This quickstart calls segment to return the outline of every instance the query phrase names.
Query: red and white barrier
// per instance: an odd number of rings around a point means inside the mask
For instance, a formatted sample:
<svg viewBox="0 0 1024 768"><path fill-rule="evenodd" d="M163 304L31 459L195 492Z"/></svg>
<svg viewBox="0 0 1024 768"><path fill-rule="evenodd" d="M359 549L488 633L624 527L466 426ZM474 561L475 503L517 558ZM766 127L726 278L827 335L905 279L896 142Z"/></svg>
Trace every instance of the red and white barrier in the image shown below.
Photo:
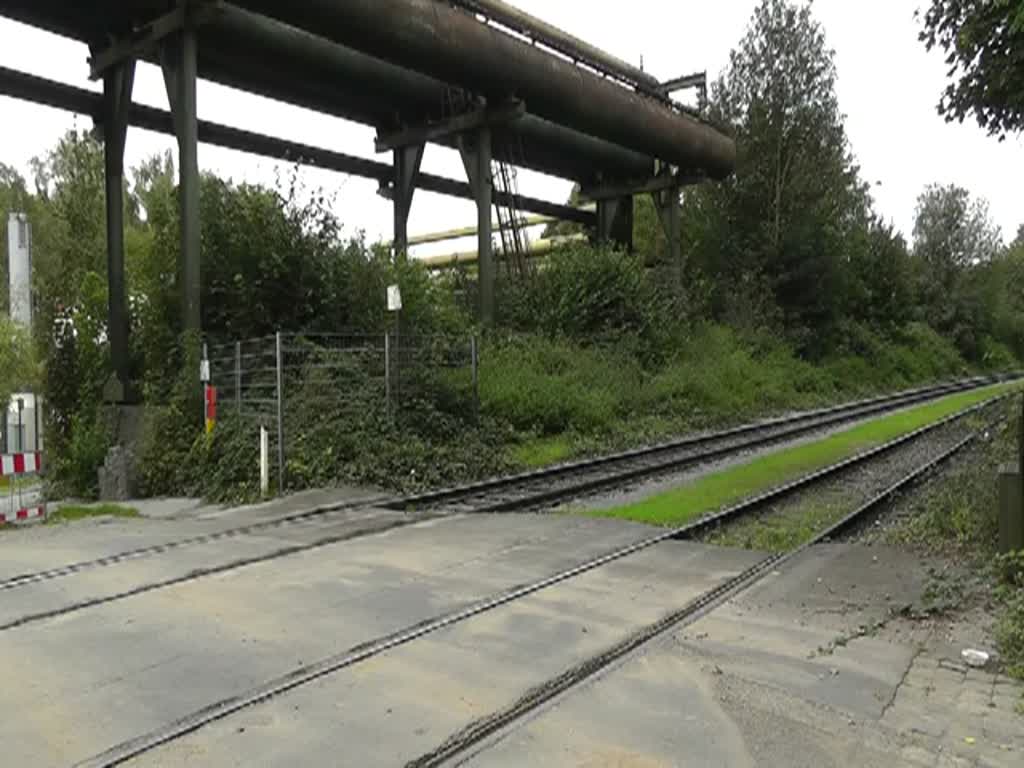
<svg viewBox="0 0 1024 768"><path fill-rule="evenodd" d="M35 521L46 517L46 510L45 505L40 506L23 509L8 513L0 511L0 525Z"/></svg>
<svg viewBox="0 0 1024 768"><path fill-rule="evenodd" d="M31 452L25 453L3 454L0 458L0 476L4 477L8 477L26 474L34 474L39 472L42 466L42 456L41 452Z"/></svg>
<svg viewBox="0 0 1024 768"><path fill-rule="evenodd" d="M24 502L22 492L15 479L19 477L38 474L42 466L42 452L25 452L21 453L5 454L0 455L0 477L11 478L8 510L0 510L0 525L36 522L46 518L46 505L42 505L19 508Z"/></svg>

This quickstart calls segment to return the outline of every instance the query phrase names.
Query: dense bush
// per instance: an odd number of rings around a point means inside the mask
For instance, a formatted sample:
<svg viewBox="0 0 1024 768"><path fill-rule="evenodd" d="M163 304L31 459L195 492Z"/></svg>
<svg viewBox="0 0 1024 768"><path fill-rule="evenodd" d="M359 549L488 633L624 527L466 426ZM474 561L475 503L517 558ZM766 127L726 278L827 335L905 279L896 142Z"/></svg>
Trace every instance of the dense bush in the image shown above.
<svg viewBox="0 0 1024 768"><path fill-rule="evenodd" d="M304 367L289 371L285 379L284 427L287 489L293 491L350 482L406 490L465 481L502 471L506 467L505 448L507 437L491 420L477 418L468 370L433 367L429 361L420 368L407 363L392 411L388 413L379 356L343 353L305 341ZM259 495L258 438L261 423L268 427L272 441L277 440L274 413L237 415L227 403L212 434L201 434L195 404L184 406L189 396L184 386L176 386L167 406L149 407L141 448L143 489L150 494L193 494L224 502L250 501ZM271 457L271 482L277 486L276 455Z"/></svg>
<svg viewBox="0 0 1024 768"><path fill-rule="evenodd" d="M483 412L525 434L550 435L561 433L612 435L623 432L647 436L750 419L769 412L820 405L827 402L956 375L966 368L956 351L926 328L912 325L901 332L899 342L884 339L861 329L848 353L816 365L800 358L788 344L765 333L741 333L722 325L700 324L688 330L679 329L659 361L645 360L626 336L617 345L585 345L535 334L515 336L485 347L482 363L481 394Z"/></svg>
<svg viewBox="0 0 1024 768"><path fill-rule="evenodd" d="M538 334L511 339L486 348L482 359L481 398L484 413L509 424L517 430L546 435L572 430L587 432L609 431L630 410L631 396L642 386L644 375L636 359L613 349L594 347L583 348L566 340L554 340Z"/></svg>
<svg viewBox="0 0 1024 768"><path fill-rule="evenodd" d="M98 469L102 466L111 443L110 431L100 412L90 414L80 413L73 418L70 430L70 440L61 452L48 451L52 458L51 490L60 495L89 499L94 498L98 492Z"/></svg>
<svg viewBox="0 0 1024 768"><path fill-rule="evenodd" d="M565 247L548 258L543 268L529 278L506 286L500 303L501 319L504 326L521 331L539 331L554 337L563 337L584 344L617 342L624 339L639 341L653 349L665 343L668 330L674 326L669 304L663 292L655 288L640 257L616 249L576 244Z"/></svg>
<svg viewBox="0 0 1024 768"><path fill-rule="evenodd" d="M866 391L907 386L917 383L964 374L968 366L952 344L921 323L911 323L904 327L897 329L887 338L861 325L849 324L844 327L843 341L837 352L822 360L822 366L844 391Z"/></svg>
<svg viewBox="0 0 1024 768"><path fill-rule="evenodd" d="M995 562L995 568L997 579L997 597L1004 605L1003 613L996 627L997 641L1005 663L1013 676L1024 680L1024 550L1000 555Z"/></svg>
<svg viewBox="0 0 1024 768"><path fill-rule="evenodd" d="M992 240L980 207L968 217L958 191L930 190L922 203L921 250L912 254L901 237L875 220L847 156L829 156L826 166L841 175L822 187L813 173L793 182L805 186L766 226L759 158L744 155L736 179L687 191L682 203L686 263L666 264L665 238L641 230L638 254L577 244L553 254L534 274L500 283L498 324L481 336L480 421L470 394L469 370L423 365L406 380L401 412L385 414L378 381L357 370L324 376L314 367L288 381L288 468L295 488L349 480L407 487L474 477L502 468L509 445L548 437L573 451L591 451L963 373L970 368L1014 368L1024 343L1024 241L986 260L951 263L941 234L976 230L978 242ZM302 191L295 176L276 189L233 183L206 174L202 180L203 328L213 341L286 333L382 333L395 319L385 311L385 286L398 282L403 292L402 332L407 337L465 336L474 330L468 275L439 277L343 231L327 199ZM202 493L221 498L250 496L256 487L255 440L252 423L224 421L211 439L202 435L197 368L198 339L180 340L177 202L173 164L158 156L137 169L126 199L126 255L130 300L133 383L147 401L140 473L146 493ZM40 163L40 194L24 201L43 224L36 242L36 284L41 297L36 343L44 366L48 447L59 480L76 494L91 494L109 436L101 425L102 392L110 377L103 233L102 147L89 135L71 133ZM637 227L659 226L652 207L640 204ZM0 194L25 198L24 184L2 179ZM839 209L808 204L827 188ZM833 120L829 103L818 112Z"/></svg>

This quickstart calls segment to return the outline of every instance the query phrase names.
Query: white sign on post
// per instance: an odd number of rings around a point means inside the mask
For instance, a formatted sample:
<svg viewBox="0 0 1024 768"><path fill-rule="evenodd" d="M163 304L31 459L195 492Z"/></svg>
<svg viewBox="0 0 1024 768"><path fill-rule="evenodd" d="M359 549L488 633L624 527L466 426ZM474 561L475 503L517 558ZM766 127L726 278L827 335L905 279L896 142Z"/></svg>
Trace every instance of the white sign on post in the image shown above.
<svg viewBox="0 0 1024 768"><path fill-rule="evenodd" d="M391 285L387 287L387 309L391 312L399 312L402 308L402 300L399 285Z"/></svg>
<svg viewBox="0 0 1024 768"><path fill-rule="evenodd" d="M266 498L269 494L269 436L266 427L261 425L260 430L259 445L260 479L261 497Z"/></svg>
<svg viewBox="0 0 1024 768"><path fill-rule="evenodd" d="M206 359L200 360L200 379L201 383L209 383L211 379L210 368L210 362Z"/></svg>

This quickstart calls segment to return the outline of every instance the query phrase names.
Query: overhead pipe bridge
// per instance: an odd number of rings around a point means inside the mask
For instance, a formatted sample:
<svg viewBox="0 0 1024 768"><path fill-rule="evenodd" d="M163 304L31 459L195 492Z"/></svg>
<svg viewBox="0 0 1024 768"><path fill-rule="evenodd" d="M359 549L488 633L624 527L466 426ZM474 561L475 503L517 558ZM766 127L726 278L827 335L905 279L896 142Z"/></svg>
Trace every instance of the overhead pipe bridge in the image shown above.
<svg viewBox="0 0 1024 768"><path fill-rule="evenodd" d="M200 329L197 142L203 141L375 178L394 207L394 248L399 259L406 255L408 213L416 188L471 198L477 202L481 315L486 322L493 314L492 203L593 224L598 238L632 245L632 194L652 192L668 229L670 248L678 254L678 195L681 184L729 176L736 160L732 139L671 102L666 89L653 76L499 0L71 0L0 0L0 14L87 44L92 77L103 80L103 95L0 68L0 93L90 114L103 129L106 151L110 336L116 381L109 394L114 401L128 399L127 322L124 290L122 196L124 139L129 124L174 134L179 142L182 233L183 318L187 329ZM378 151L391 153L392 163L373 161L199 120L196 108L197 77L374 127ZM598 202L596 214L548 202L495 193L491 169L494 158L576 182L586 196ZM132 104L135 62L150 61L163 69L171 113ZM429 141L459 150L469 183L420 173L424 147Z"/></svg>

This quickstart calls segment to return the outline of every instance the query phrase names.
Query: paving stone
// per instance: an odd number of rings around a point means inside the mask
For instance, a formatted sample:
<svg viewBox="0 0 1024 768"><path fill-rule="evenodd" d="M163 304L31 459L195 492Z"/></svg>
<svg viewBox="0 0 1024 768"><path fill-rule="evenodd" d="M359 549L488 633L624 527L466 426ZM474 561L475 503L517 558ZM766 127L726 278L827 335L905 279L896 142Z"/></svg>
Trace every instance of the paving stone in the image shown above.
<svg viewBox="0 0 1024 768"><path fill-rule="evenodd" d="M941 678L937 678L932 685L934 689L930 698L937 700L950 702L954 701L959 697L961 690L961 685L959 681L953 681Z"/></svg>
<svg viewBox="0 0 1024 768"><path fill-rule="evenodd" d="M972 768L972 760L958 755L947 752L943 752L938 757L935 768Z"/></svg>
<svg viewBox="0 0 1024 768"><path fill-rule="evenodd" d="M1014 709L1022 700L1021 696L1015 692L1008 694L1003 693L997 688L992 698L995 708L999 710L1013 712ZM1024 723L1024 717L1021 722Z"/></svg>
<svg viewBox="0 0 1024 768"><path fill-rule="evenodd" d="M1013 713L1005 713L993 711L982 719L982 725L983 729L993 735L1007 742L1018 741L1024 747L1024 717Z"/></svg>
<svg viewBox="0 0 1024 768"><path fill-rule="evenodd" d="M995 683L994 690L1003 693L1012 692L1019 696L1024 695L1024 684L1021 683L1012 679L1000 676Z"/></svg>
<svg viewBox="0 0 1024 768"><path fill-rule="evenodd" d="M968 702L960 702L957 708L957 715L965 715L980 720L984 718L991 709L988 701L978 701L972 700Z"/></svg>
<svg viewBox="0 0 1024 768"><path fill-rule="evenodd" d="M904 747L901 751L901 758L907 765L918 765L932 767L935 762L935 755L933 751L917 745L911 745Z"/></svg>
<svg viewBox="0 0 1024 768"><path fill-rule="evenodd" d="M994 681L995 677L994 673L984 671L972 668L968 668L965 677L968 682L976 683L980 683L991 686Z"/></svg>
<svg viewBox="0 0 1024 768"><path fill-rule="evenodd" d="M920 734L937 738L942 737L947 729L947 724L942 720L927 713L922 712L911 706L899 704L887 712L883 722L886 726L903 733L914 734Z"/></svg>

